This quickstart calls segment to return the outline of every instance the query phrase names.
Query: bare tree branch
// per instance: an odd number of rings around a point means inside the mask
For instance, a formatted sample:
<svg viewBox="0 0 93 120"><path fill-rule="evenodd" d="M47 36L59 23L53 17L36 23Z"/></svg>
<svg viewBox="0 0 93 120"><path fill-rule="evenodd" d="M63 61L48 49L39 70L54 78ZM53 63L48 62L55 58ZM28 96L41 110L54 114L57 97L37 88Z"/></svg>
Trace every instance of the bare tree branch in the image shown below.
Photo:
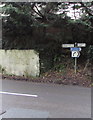
<svg viewBox="0 0 93 120"><path fill-rule="evenodd" d="M40 15L40 16L44 17L44 16L39 10L37 6L35 4L35 7Z"/></svg>

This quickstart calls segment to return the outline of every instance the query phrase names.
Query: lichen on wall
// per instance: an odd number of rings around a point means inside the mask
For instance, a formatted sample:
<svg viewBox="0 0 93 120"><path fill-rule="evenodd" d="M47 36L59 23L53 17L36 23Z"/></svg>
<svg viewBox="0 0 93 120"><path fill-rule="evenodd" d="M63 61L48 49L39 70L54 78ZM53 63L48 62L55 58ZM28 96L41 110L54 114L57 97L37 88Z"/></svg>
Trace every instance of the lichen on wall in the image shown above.
<svg viewBox="0 0 93 120"><path fill-rule="evenodd" d="M11 75L11 74L19 76L27 76L25 77L31 76L35 76L33 77L39 76L40 72L39 59L39 53L35 52L37 51L31 50L0 50L0 68L3 69L3 67L5 72L3 72L3 74L7 74Z"/></svg>

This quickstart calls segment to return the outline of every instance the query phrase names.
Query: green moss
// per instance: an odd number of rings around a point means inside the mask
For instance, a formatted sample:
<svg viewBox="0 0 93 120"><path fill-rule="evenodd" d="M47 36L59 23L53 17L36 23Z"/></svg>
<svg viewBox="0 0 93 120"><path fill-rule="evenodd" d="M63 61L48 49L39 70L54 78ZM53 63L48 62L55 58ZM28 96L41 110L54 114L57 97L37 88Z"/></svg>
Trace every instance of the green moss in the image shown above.
<svg viewBox="0 0 93 120"><path fill-rule="evenodd" d="M6 72L5 68L0 65L0 73L5 74L6 74Z"/></svg>
<svg viewBox="0 0 93 120"><path fill-rule="evenodd" d="M24 76L28 78L30 78L31 77L26 70L25 72L24 70Z"/></svg>
<svg viewBox="0 0 93 120"><path fill-rule="evenodd" d="M34 50L34 53L37 55L39 55L39 52Z"/></svg>
<svg viewBox="0 0 93 120"><path fill-rule="evenodd" d="M2 68L0 64L0 73L2 73Z"/></svg>

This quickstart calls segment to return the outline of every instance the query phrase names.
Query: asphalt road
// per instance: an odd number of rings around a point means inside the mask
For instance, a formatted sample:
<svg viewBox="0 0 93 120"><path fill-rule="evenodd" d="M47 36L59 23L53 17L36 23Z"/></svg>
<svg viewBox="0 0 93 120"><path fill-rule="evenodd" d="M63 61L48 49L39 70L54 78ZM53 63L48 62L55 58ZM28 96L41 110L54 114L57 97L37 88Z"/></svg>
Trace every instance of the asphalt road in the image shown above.
<svg viewBox="0 0 93 120"><path fill-rule="evenodd" d="M74 86L60 85L52 84L36 83L21 81L7 80L3 80L2 83L2 92L4 93L0 93L1 96L2 94L2 106L3 110L6 110L6 114L9 114L5 116L7 116L9 117L12 112L16 113L14 118L21 117L21 115L22 113L24 118L25 116L25 118L30 115L31 118L31 114L34 119L34 117L49 118L91 118L91 89L89 88ZM18 113L17 113L14 111L18 111ZM0 99L1 101L1 97L0 95ZM5 114L3 114L4 117ZM20 114L20 116L17 115ZM8 93L5 93L6 92ZM33 96L34 95L36 96Z"/></svg>

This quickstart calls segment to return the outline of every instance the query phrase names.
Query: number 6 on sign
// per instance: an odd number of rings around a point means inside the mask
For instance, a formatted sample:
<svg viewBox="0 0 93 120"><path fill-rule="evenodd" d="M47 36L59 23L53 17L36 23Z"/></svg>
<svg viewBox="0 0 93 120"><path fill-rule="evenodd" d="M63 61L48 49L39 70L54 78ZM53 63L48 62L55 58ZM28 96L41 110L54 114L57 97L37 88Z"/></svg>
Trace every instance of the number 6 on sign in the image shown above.
<svg viewBox="0 0 93 120"><path fill-rule="evenodd" d="M72 57L74 57L78 58L80 56L80 52L78 51L72 51Z"/></svg>

